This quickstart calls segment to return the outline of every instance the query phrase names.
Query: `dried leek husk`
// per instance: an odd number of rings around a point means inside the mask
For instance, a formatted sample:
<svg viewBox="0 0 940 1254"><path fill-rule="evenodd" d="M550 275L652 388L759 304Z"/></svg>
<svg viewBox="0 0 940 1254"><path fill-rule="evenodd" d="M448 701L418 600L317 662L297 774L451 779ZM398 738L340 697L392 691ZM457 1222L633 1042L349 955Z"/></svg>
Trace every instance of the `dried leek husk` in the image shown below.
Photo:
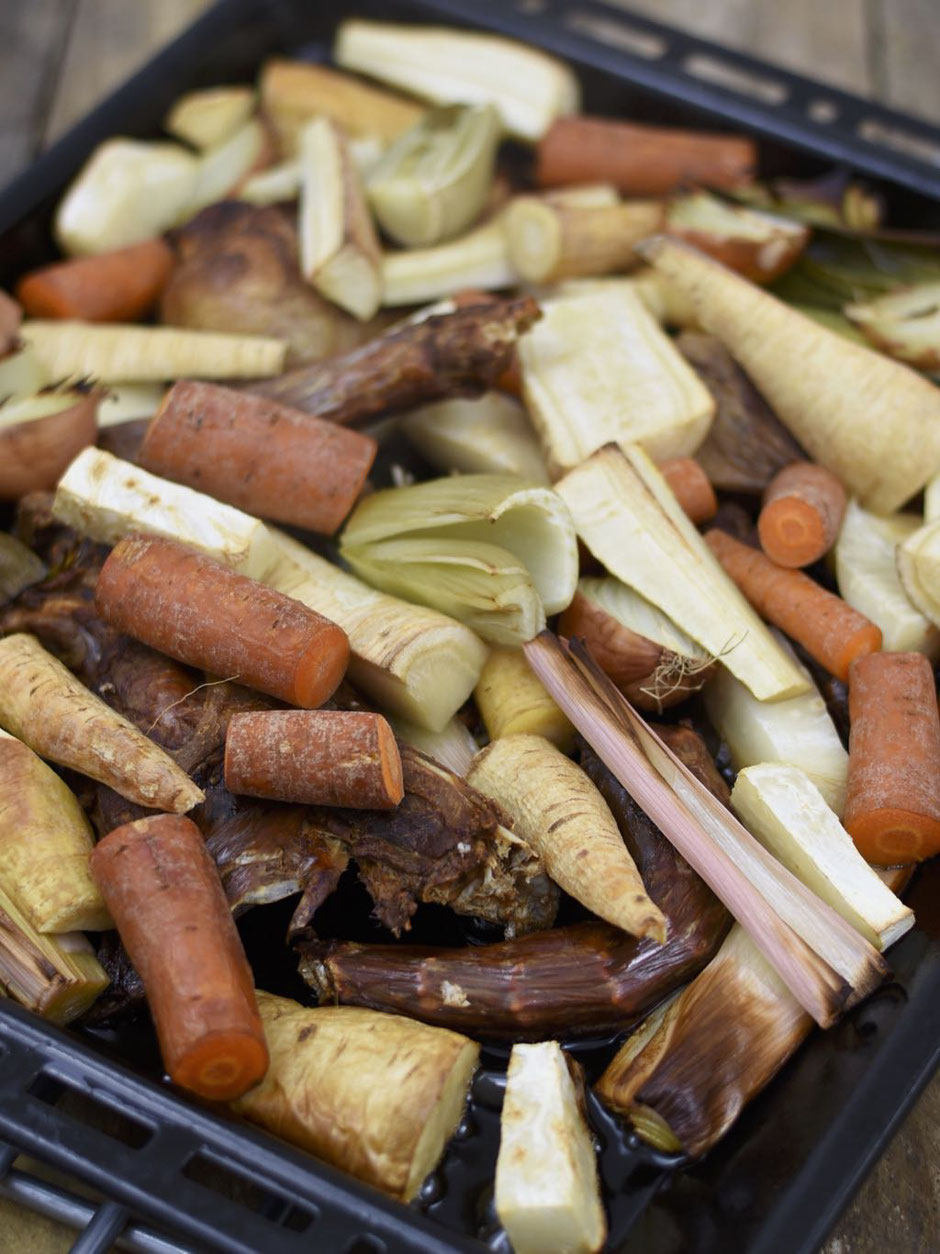
<svg viewBox="0 0 940 1254"><path fill-rule="evenodd" d="M495 390L475 399L457 398L432 403L415 410L401 419L401 429L422 455L442 472L514 474L535 483L548 485L550 481L535 433L522 406L511 397Z"/></svg>
<svg viewBox="0 0 940 1254"><path fill-rule="evenodd" d="M384 708L438 732L470 695L486 657L486 646L467 627L435 611L411 605L373 589L284 534L267 527L260 520L184 486L171 483L97 449L89 449L77 457L59 483L52 509L57 518L101 543L114 544L125 535L143 531L188 543L241 573L265 582L338 623L349 636L352 653L349 678Z"/></svg>
<svg viewBox="0 0 940 1254"><path fill-rule="evenodd" d="M398 740L410 745L430 757L461 778L465 776L478 750L479 746L468 728L459 718L451 718L440 731L431 731L401 717L391 716L389 721Z"/></svg>
<svg viewBox="0 0 940 1254"><path fill-rule="evenodd" d="M490 102L496 107L506 131L522 139L538 140L557 116L578 111L579 99L578 82L571 68L541 51L495 35L433 27L412 26L353 19L340 23L333 52L338 65L367 75L435 103Z"/></svg>
<svg viewBox="0 0 940 1254"><path fill-rule="evenodd" d="M794 663L806 680L807 691L779 701L760 701L725 668L719 668L704 690L704 700L709 719L729 748L732 763L737 771L762 763L787 763L801 768L817 787L833 811L841 817L844 810L848 764L848 755L822 696L816 688L808 671L793 657ZM781 647L792 657L792 650L780 634L774 632Z"/></svg>
<svg viewBox="0 0 940 1254"><path fill-rule="evenodd" d="M649 728L576 642L566 648L546 631L525 646L526 656L538 676L584 737L645 812L739 921L798 1001L822 1027L832 1024L843 1010L869 994L888 974L884 961L871 945L766 851Z"/></svg>
<svg viewBox="0 0 940 1254"><path fill-rule="evenodd" d="M474 691L474 698L490 739L523 733L543 737L567 754L572 750L575 730L566 716L550 696L530 668L523 652L519 648L496 647L491 649Z"/></svg>
<svg viewBox="0 0 940 1254"><path fill-rule="evenodd" d="M26 588L42 580L47 573L46 566L34 552L13 536L5 532L0 534L0 606L12 599Z"/></svg>
<svg viewBox="0 0 940 1254"><path fill-rule="evenodd" d="M771 853L832 907L878 949L885 949L913 926L913 912L896 897L861 856L847 832L805 772L790 764L762 763L739 772L732 792L731 805L742 821Z"/></svg>
<svg viewBox="0 0 940 1254"><path fill-rule="evenodd" d="M85 936L79 932L51 935L41 934L31 925L15 899L0 885L0 989L15 1000L54 1023L64 1024L84 1013L109 983L109 977L101 966Z"/></svg>
<svg viewBox="0 0 940 1254"><path fill-rule="evenodd" d="M558 475L607 443L638 443L657 460L693 454L707 433L715 408L711 395L656 322L627 281L605 283L580 294L566 296L543 304L543 317L518 345L524 396L540 438L550 470Z"/></svg>
<svg viewBox="0 0 940 1254"><path fill-rule="evenodd" d="M470 541L509 550L529 573L547 616L558 612L569 603L576 587L578 560L574 524L565 502L551 489L506 475L480 474L433 480L407 487L376 492L358 503L342 532L341 544L343 552L395 538L425 538Z"/></svg>
<svg viewBox="0 0 940 1254"><path fill-rule="evenodd" d="M716 657L761 700L779 700L807 690L809 683L720 567L649 457L640 447L627 445L625 449L608 445L565 476L555 487L570 508L580 538L612 574L650 601L707 652Z"/></svg>
<svg viewBox="0 0 940 1254"><path fill-rule="evenodd" d="M357 575L371 585L400 598L437 609L467 625L483 639L493 644L520 644L536 635L545 626L545 612L528 569L509 550L481 541L424 535L358 545L344 544L341 554Z"/></svg>
<svg viewBox="0 0 940 1254"><path fill-rule="evenodd" d="M937 371L940 367L940 282L935 281L896 291L867 302L846 305L844 313L874 346L891 356L927 371Z"/></svg>
<svg viewBox="0 0 940 1254"><path fill-rule="evenodd" d="M435 301L465 289L496 290L510 287L518 283L518 276L509 258L507 241L501 217L497 216L466 234L447 242L424 248L387 252L382 257L382 303L387 306L409 305Z"/></svg>
<svg viewBox="0 0 940 1254"><path fill-rule="evenodd" d="M473 223L484 209L491 186L500 134L499 116L491 104L445 106L428 110L419 121L388 148L371 173L367 189L370 206L383 230L399 244L414 248L430 245L459 234Z"/></svg>
<svg viewBox="0 0 940 1254"><path fill-rule="evenodd" d="M921 519L912 513L880 517L865 510L854 500L850 499L834 550L835 571L840 594L847 603L874 622L882 632L882 648L886 651L918 651L933 659L940 657L940 631L911 601L901 584L896 561L896 549L921 527ZM929 514L930 484L925 491L925 516Z"/></svg>
<svg viewBox="0 0 940 1254"><path fill-rule="evenodd" d="M61 778L22 741L0 729L0 884L17 902L32 927L41 932L68 932L80 930L102 930L114 926L90 870L88 858L94 846L94 835L79 802Z"/></svg>

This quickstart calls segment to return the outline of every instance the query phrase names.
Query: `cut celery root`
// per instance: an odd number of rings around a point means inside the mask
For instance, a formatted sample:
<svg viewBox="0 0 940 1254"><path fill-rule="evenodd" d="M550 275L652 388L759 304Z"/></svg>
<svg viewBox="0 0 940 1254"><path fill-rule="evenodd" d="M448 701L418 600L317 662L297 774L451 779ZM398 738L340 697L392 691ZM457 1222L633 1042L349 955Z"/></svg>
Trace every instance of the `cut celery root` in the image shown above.
<svg viewBox="0 0 940 1254"><path fill-rule="evenodd" d="M801 879L803 883L836 910L878 949L886 949L913 925L914 913L896 897L865 861L815 785L802 770L790 764L766 763L746 768L738 774L731 796L732 807L747 827L779 861Z"/></svg>
<svg viewBox="0 0 940 1254"><path fill-rule="evenodd" d="M549 875L562 889L599 917L633 935L666 941L667 920L645 892L644 883L605 800L585 773L549 741L537 735L515 734L499 737L477 755L466 777L472 786L501 805L513 820L513 831L535 849Z"/></svg>
<svg viewBox="0 0 940 1254"><path fill-rule="evenodd" d="M259 990L257 996L270 1058L269 1070L261 1083L231 1105L234 1110L273 1133L402 1201L410 1201L438 1162L463 1113L480 1048L465 1036L399 1016L348 1006L306 1007Z"/></svg>
<svg viewBox="0 0 940 1254"><path fill-rule="evenodd" d="M940 470L940 390L913 370L870 349L852 343L812 321L683 242L659 236L639 246L646 260L691 301L701 327L719 337L811 458L831 470L864 507L882 515L898 509Z"/></svg>
<svg viewBox="0 0 940 1254"><path fill-rule="evenodd" d="M809 682L722 570L649 457L638 446L605 447L567 474L555 487L570 508L580 538L612 574L654 604L683 631L741 680L761 700L779 700L808 690Z"/></svg>
<svg viewBox="0 0 940 1254"><path fill-rule="evenodd" d="M235 85L195 90L187 93L177 99L164 121L164 128L168 133L201 151L205 151L225 142L248 121L254 109L256 96L254 88L243 85Z"/></svg>
<svg viewBox="0 0 940 1254"><path fill-rule="evenodd" d="M486 646L468 628L435 611L411 605L370 588L285 534L277 532L251 516L186 487L168 482L100 450L91 448L75 460L59 484L53 506L55 517L102 543L111 544L134 532L144 531L189 544L243 574L253 577L300 601L339 624L348 634L353 654L349 676L383 708L433 731L440 731L472 692L486 657Z"/></svg>
<svg viewBox="0 0 940 1254"><path fill-rule="evenodd" d="M495 35L433 27L409 26L354 19L341 23L332 52L337 63L438 104L466 102L494 104L504 127L512 135L532 141L537 140L557 116L577 111L580 91L574 73L566 64L536 49Z"/></svg>
<svg viewBox="0 0 940 1254"><path fill-rule="evenodd" d="M539 434L550 471L558 476L610 441L624 445L635 441L657 460L693 454L705 436L714 413L714 403L707 390L662 331L627 282L609 282L583 293L545 302L542 319L520 340L518 349L525 400Z"/></svg>
<svg viewBox="0 0 940 1254"><path fill-rule="evenodd" d="M401 429L426 459L443 472L516 474L535 483L548 485L550 481L537 439L525 411L517 401L499 392L491 391L476 399L455 398L422 406L401 419Z"/></svg>
<svg viewBox="0 0 940 1254"><path fill-rule="evenodd" d="M119 138L106 141L95 149L60 203L55 216L54 233L59 244L67 255L84 255L114 250L146 241L175 225L186 212L197 185L199 159L178 144L147 142Z"/></svg>
<svg viewBox="0 0 940 1254"><path fill-rule="evenodd" d="M840 594L847 603L874 622L882 632L882 648L886 651L918 651L933 659L940 657L940 632L935 624L913 604L903 587L898 572L896 556L897 549L920 528L920 520L916 515L902 514L882 518L868 512L854 501L849 501L834 551L836 577ZM925 492L925 514L928 496Z"/></svg>
<svg viewBox="0 0 940 1254"><path fill-rule="evenodd" d="M15 898L31 926L41 932L69 932L79 930L102 930L113 926L102 898L89 870L89 855L94 845L94 835L77 799L61 778L26 745L6 732L0 731L0 882L10 896Z"/></svg>
<svg viewBox="0 0 940 1254"><path fill-rule="evenodd" d="M719 669L704 689L705 707L711 722L728 746L735 769L739 770L762 763L787 763L802 769L819 790L832 810L841 817L845 803L848 757L825 703L807 671L793 658L794 665L801 671L806 683L806 691L787 699L773 702L757 700L743 684L724 668ZM789 653L789 647L778 633L780 646Z"/></svg>
<svg viewBox="0 0 940 1254"><path fill-rule="evenodd" d="M450 241L425 248L385 252L382 258L382 303L388 307L436 301L465 289L497 290L513 286L519 278L510 261L505 233L501 218L497 216L466 234Z"/></svg>
<svg viewBox="0 0 940 1254"><path fill-rule="evenodd" d="M432 732L402 717L390 716L389 721L397 739L416 748L460 777L465 776L480 747L465 724L459 718L451 718L440 732Z"/></svg>
<svg viewBox="0 0 940 1254"><path fill-rule="evenodd" d="M497 647L491 649L474 691L474 698L491 740L518 734L529 734L541 737L550 742L564 753L569 753L573 747L574 730L569 720L550 696L529 666L522 651L515 648Z"/></svg>
<svg viewBox="0 0 940 1254"><path fill-rule="evenodd" d="M580 1075L573 1078L568 1059L557 1041L514 1045L510 1059L500 1125L500 1147L496 1165L495 1196L496 1212L508 1235L515 1254L543 1254L547 1251L564 1251L568 1254L593 1254L602 1248L607 1234L594 1151L579 1095Z"/></svg>

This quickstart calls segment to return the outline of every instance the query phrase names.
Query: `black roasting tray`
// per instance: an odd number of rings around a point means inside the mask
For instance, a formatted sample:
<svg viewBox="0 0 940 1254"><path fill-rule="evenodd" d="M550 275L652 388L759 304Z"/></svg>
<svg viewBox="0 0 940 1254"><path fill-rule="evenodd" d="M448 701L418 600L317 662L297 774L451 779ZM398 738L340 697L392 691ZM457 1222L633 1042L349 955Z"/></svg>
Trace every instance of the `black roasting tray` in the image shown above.
<svg viewBox="0 0 940 1254"><path fill-rule="evenodd" d="M509 1248L493 1217L491 1194L505 1053L485 1051L470 1113L419 1204L402 1208L346 1176L246 1125L182 1098L162 1083L149 1031L107 1035L55 1029L9 1002L0 1001L0 1191L84 1229L74 1249L91 1254L113 1246L165 1254L181 1250L219 1250L257 1254L315 1250L368 1254ZM277 51L324 60L337 22L349 15L483 27L519 37L567 58L579 72L589 111L675 124L749 131L760 139L762 173L816 173L839 162L877 183L897 224L940 228L940 133L928 125L599 3L552 0L333 0L222 0L0 194L0 287L55 255L48 228L55 203L96 143L113 134L154 136L169 105L183 92L198 86L253 79L261 59ZM692 1166L648 1150L591 1101L610 1222L610 1249L632 1254L779 1253L815 1252L940 1060L940 868L934 863L921 870L908 896L918 924L890 953L894 979L828 1033L814 1033L706 1160ZM286 961L270 966L283 923L274 906L249 912L242 926L260 985L288 993L299 990ZM591 1073L610 1048L597 1041L576 1048ZM41 1160L64 1177L12 1164L19 1150Z"/></svg>

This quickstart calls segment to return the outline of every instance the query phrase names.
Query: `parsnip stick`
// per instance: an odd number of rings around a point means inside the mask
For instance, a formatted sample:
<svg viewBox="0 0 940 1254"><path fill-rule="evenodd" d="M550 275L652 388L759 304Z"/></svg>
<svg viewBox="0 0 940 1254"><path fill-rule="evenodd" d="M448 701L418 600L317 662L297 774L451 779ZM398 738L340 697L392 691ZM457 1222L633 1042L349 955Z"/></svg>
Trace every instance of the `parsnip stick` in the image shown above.
<svg viewBox="0 0 940 1254"><path fill-rule="evenodd" d="M551 197L521 196L511 202L504 219L510 261L524 280L531 282L552 282L564 278L620 273L638 266L639 258L634 249L635 244L659 228L663 215L663 207L656 201L634 201L605 206L580 206L554 202Z"/></svg>
<svg viewBox="0 0 940 1254"><path fill-rule="evenodd" d="M87 689L32 636L17 634L0 639L0 725L41 755L110 786L123 797L147 807L183 813L204 800L204 794L160 747L149 739Z"/></svg>

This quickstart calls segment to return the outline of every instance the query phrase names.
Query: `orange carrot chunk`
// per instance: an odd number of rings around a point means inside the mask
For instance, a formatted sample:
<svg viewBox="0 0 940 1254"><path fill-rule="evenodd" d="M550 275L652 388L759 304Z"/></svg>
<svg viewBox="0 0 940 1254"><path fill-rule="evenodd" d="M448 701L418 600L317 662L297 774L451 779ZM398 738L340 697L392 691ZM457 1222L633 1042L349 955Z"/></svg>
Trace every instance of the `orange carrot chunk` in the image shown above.
<svg viewBox="0 0 940 1254"><path fill-rule="evenodd" d="M184 816L160 815L130 822L110 832L89 856L92 873L145 989L167 1072L175 1083L206 1098L225 1102L239 1097L262 1079L269 1065L264 1033L255 998L252 975L214 863L195 824Z"/></svg>
<svg viewBox="0 0 940 1254"><path fill-rule="evenodd" d="M401 760L394 734L383 716L370 712L292 710L235 714L229 724L225 744L224 772L226 785L230 792L277 800L363 809L395 809L404 795Z"/></svg>
<svg viewBox="0 0 940 1254"><path fill-rule="evenodd" d="M658 468L686 514L696 524L704 522L714 517L719 507L714 490L705 472L696 460L689 457L677 457L659 463Z"/></svg>
<svg viewBox="0 0 940 1254"><path fill-rule="evenodd" d="M271 399L207 383L185 380L173 385L151 422L139 456L139 464L151 472L199 490L250 513L329 535L338 529L359 495L377 452L377 442L369 436L288 407Z"/></svg>
<svg viewBox="0 0 940 1254"><path fill-rule="evenodd" d="M771 480L766 489L758 522L758 530L761 546L768 557L779 565L791 568L803 567L816 561L829 551L838 536L847 502L845 488L832 472L810 461L800 461L785 467Z"/></svg>
<svg viewBox="0 0 940 1254"><path fill-rule="evenodd" d="M537 146L536 182L543 187L595 182L612 183L628 196L661 196L684 186L703 184L713 187L732 187L747 181L756 164L756 147L751 139L648 126L588 116L572 116L556 119Z"/></svg>
<svg viewBox="0 0 940 1254"><path fill-rule="evenodd" d="M95 597L98 613L119 630L184 663L237 681L294 705L316 708L329 698L344 675L349 655L349 639L339 626L295 600L234 571L178 542L150 536L131 536L117 543L99 573Z"/></svg>
<svg viewBox="0 0 940 1254"><path fill-rule="evenodd" d="M137 320L149 313L158 300L175 264L174 252L162 238L157 237L119 250L59 262L28 273L20 281L15 292L29 317L39 318L77 319L94 322L125 322Z"/></svg>
<svg viewBox="0 0 940 1254"><path fill-rule="evenodd" d="M725 570L758 613L801 644L813 658L841 680L847 681L852 660L881 649L881 630L837 596L825 590L803 572L780 567L758 550L739 542L721 530L711 529L704 538Z"/></svg>
<svg viewBox="0 0 940 1254"><path fill-rule="evenodd" d="M922 654L912 653L879 653L856 660L850 668L849 693L850 732L847 797L843 823L865 860L884 866L923 860L940 852L940 718L931 663Z"/></svg>

